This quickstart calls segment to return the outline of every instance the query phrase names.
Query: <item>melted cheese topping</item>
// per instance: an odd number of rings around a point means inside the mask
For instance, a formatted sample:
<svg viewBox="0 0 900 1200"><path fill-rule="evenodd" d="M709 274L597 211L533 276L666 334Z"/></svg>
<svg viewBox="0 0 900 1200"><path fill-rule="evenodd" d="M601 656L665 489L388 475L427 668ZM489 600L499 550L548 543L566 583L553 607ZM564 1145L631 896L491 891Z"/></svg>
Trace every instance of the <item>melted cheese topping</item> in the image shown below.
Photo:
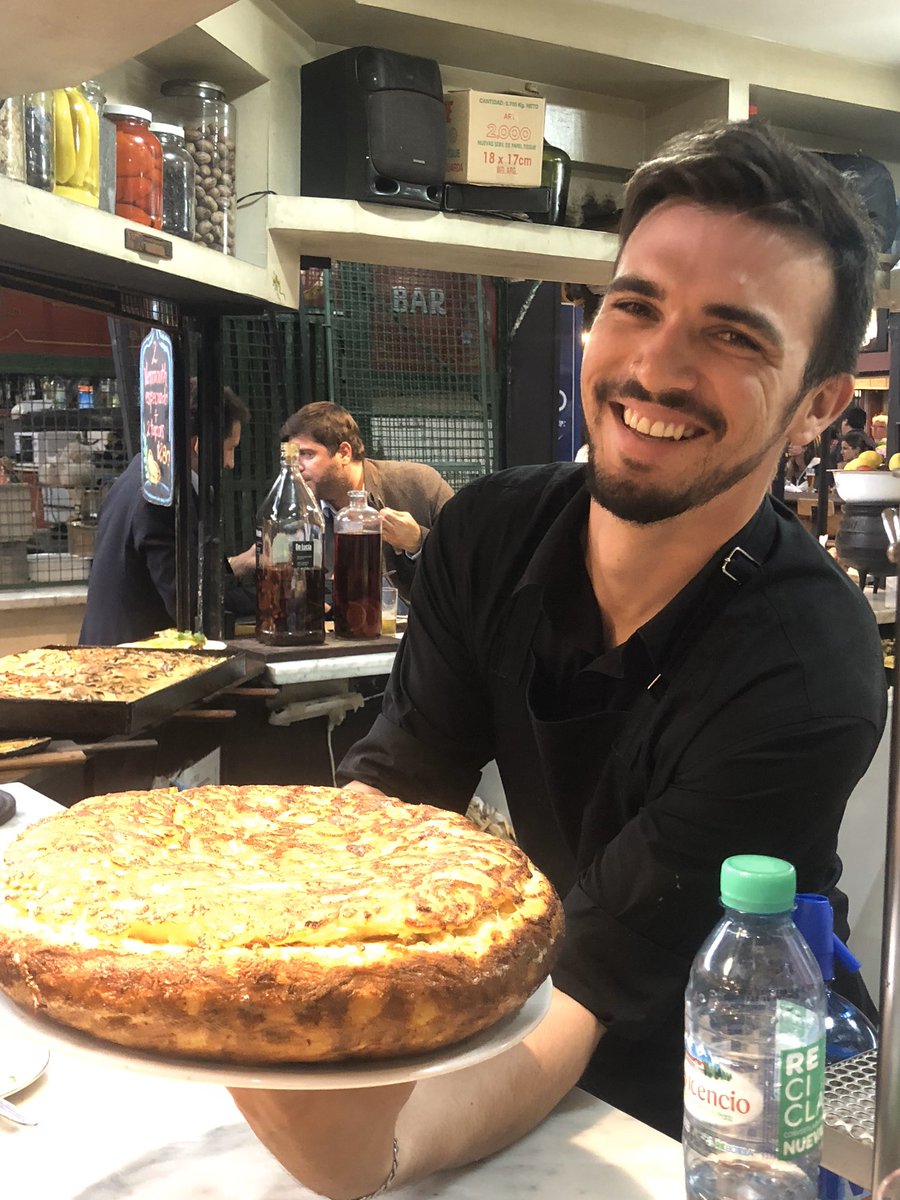
<svg viewBox="0 0 900 1200"><path fill-rule="evenodd" d="M225 661L222 657L186 653L128 649L116 647L73 647L64 649L40 648L0 657L0 699L84 701L133 701L207 670Z"/></svg>
<svg viewBox="0 0 900 1200"><path fill-rule="evenodd" d="M323 787L221 787L185 791L165 790L99 796L27 828L6 851L5 925L40 930L48 942L177 950L195 946L220 950L256 948L279 952L301 947L348 962L370 962L390 954L391 947L416 943L423 951L454 952L463 938L471 955L486 953L505 928L546 910L548 884L517 847L474 828L465 818L438 809Z"/></svg>

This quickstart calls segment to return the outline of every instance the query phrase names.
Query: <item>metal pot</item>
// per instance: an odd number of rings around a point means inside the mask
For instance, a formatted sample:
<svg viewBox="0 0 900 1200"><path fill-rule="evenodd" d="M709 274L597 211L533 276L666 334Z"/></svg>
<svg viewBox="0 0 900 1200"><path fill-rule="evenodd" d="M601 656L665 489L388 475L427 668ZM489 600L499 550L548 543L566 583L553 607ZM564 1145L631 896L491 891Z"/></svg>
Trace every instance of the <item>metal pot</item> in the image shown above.
<svg viewBox="0 0 900 1200"><path fill-rule="evenodd" d="M854 568L859 572L862 586L867 575L878 577L896 576L899 568L887 558L888 539L881 518L884 502L872 503L844 503L841 524L836 536L836 551L841 562Z"/></svg>

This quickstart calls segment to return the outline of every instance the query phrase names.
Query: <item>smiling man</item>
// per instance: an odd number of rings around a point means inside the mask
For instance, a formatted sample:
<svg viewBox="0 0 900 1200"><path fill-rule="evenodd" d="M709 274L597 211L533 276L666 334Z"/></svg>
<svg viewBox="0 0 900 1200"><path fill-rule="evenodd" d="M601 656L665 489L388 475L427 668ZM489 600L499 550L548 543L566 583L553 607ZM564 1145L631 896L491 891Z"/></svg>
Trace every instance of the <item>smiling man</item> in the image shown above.
<svg viewBox="0 0 900 1200"><path fill-rule="evenodd" d="M338 777L415 802L424 798L463 812L486 760L497 758L518 840L565 899L567 932L549 1016L524 1043L487 1064L415 1085L345 1095L236 1093L256 1132L297 1176L330 1196L357 1197L390 1176L399 1182L482 1157L531 1129L574 1083L678 1137L681 1123L683 995L692 957L718 917L720 862L735 852L777 855L796 865L799 888L831 897L839 934L848 934L836 844L845 803L879 743L887 708L878 632L865 598L767 489L786 444L807 444L846 408L872 297L875 251L867 217L847 180L753 121L680 136L634 174L626 192L619 258L583 358L582 392L589 463L511 470L469 486L446 505L425 547L414 589L414 612L375 726L344 760ZM841 979L838 990L866 1003L859 980Z"/></svg>

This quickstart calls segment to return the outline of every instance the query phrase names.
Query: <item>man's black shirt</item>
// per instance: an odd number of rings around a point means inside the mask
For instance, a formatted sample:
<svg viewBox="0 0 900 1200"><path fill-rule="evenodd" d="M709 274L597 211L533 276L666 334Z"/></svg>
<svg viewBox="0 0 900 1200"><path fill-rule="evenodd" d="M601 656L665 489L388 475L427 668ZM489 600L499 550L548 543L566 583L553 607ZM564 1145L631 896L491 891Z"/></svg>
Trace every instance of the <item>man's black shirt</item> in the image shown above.
<svg viewBox="0 0 900 1200"><path fill-rule="evenodd" d="M590 504L581 467L555 466L506 471L469 486L446 505L426 544L415 581L410 622L376 724L341 763L338 780L359 779L393 795L464 811L486 761L496 757L518 841L564 897L568 934L553 982L594 1014L607 1029L582 1083L601 1098L677 1136L681 1121L683 994L692 957L720 915L718 877L722 859L737 853L771 854L787 859L797 868L798 890L828 894L836 907L836 929L846 934L846 901L835 888L841 869L835 846L846 799L874 753L884 724L886 699L878 629L864 597L786 509L767 499L754 517L665 608L620 647L605 647L602 623L584 562L583 539Z"/></svg>

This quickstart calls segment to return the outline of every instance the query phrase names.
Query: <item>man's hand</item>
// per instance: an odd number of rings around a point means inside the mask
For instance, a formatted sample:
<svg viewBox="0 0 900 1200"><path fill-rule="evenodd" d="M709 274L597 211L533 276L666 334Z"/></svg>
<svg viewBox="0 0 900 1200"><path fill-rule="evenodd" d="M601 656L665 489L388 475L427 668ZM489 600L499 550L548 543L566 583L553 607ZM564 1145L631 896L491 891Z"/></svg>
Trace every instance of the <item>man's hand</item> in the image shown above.
<svg viewBox="0 0 900 1200"><path fill-rule="evenodd" d="M234 556L228 558L228 562L234 575L238 577L249 575L256 569L256 547L254 545L243 552Z"/></svg>
<svg viewBox="0 0 900 1200"><path fill-rule="evenodd" d="M384 540L396 551L404 551L412 554L417 552L421 547L424 538L422 529L411 514L385 507L380 512Z"/></svg>
<svg viewBox="0 0 900 1200"><path fill-rule="evenodd" d="M410 1083L369 1088L332 1091L291 1092L256 1089L229 1089L236 1105L256 1135L292 1174L317 1193L339 1200L367 1195L384 1183L392 1167L393 1137L399 1113L417 1085Z"/></svg>

